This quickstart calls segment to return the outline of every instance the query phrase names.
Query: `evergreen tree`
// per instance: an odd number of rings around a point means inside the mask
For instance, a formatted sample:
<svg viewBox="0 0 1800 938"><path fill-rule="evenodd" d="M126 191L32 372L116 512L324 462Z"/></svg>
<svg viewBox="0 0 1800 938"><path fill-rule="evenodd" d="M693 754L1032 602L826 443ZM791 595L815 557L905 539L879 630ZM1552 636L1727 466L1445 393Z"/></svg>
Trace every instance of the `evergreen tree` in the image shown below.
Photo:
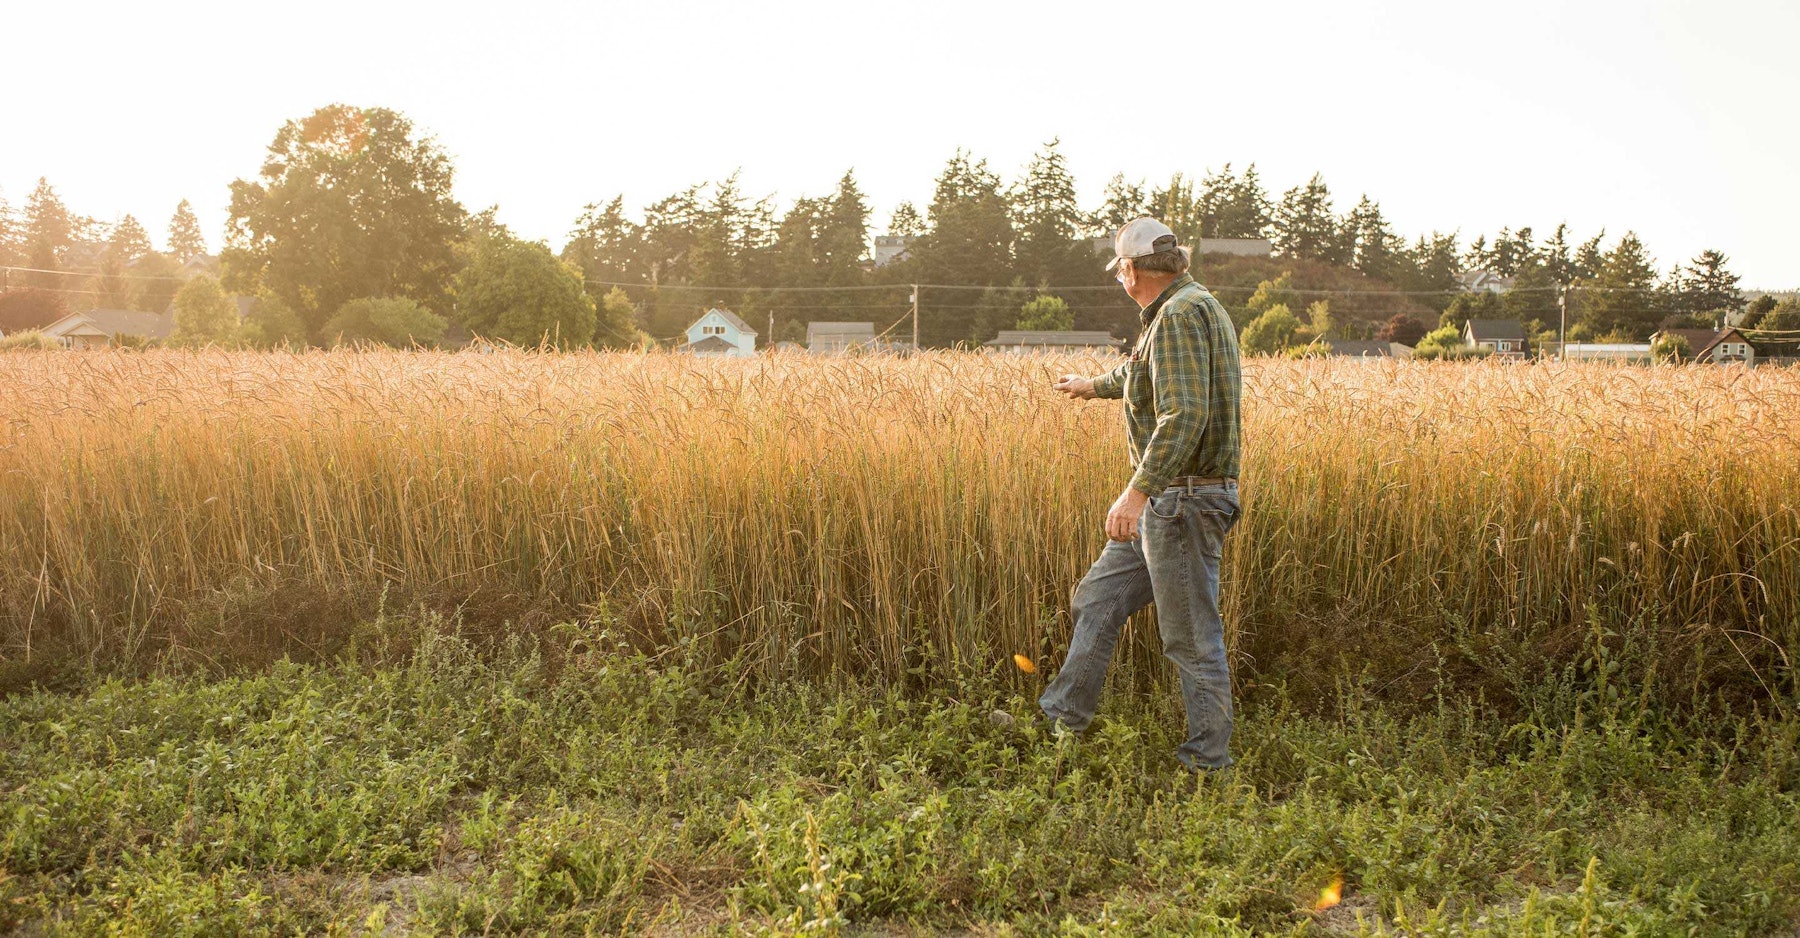
<svg viewBox="0 0 1800 938"><path fill-rule="evenodd" d="M1167 186L1153 190L1150 197L1150 214L1162 221L1177 237L1180 244L1195 245L1204 235L1205 216L1203 208L1193 182L1178 172L1173 174Z"/></svg>
<svg viewBox="0 0 1800 938"><path fill-rule="evenodd" d="M912 238L924 234L925 224L916 207L909 201L902 201L892 212L887 230L888 234L905 238Z"/></svg>
<svg viewBox="0 0 1800 938"><path fill-rule="evenodd" d="M1553 234L1537 251L1537 263L1547 273L1549 282L1564 288L1576 279L1577 271L1573 250L1568 240L1566 222L1558 225Z"/></svg>
<svg viewBox="0 0 1800 938"><path fill-rule="evenodd" d="M1408 290L1423 294L1421 300L1441 311L1458 291L1457 273L1459 268L1457 235L1434 232L1429 237L1421 236L1408 252L1406 273L1401 282Z"/></svg>
<svg viewBox="0 0 1800 938"><path fill-rule="evenodd" d="M148 233L140 223L130 214L125 214L113 228L108 241L109 252L119 259L122 263L128 266L153 250Z"/></svg>
<svg viewBox="0 0 1800 938"><path fill-rule="evenodd" d="M40 177L26 204L26 239L25 244L26 266L38 271L60 271L65 253L74 243L74 222L67 208L44 177ZM27 276L27 284L43 289L52 290L68 288L67 278L51 273L34 273Z"/></svg>
<svg viewBox="0 0 1800 938"><path fill-rule="evenodd" d="M1393 282L1405 272L1405 244L1393 231L1381 213L1379 205L1364 195L1345 221L1343 228L1351 243L1351 262L1355 269L1373 278Z"/></svg>
<svg viewBox="0 0 1800 938"><path fill-rule="evenodd" d="M1231 177L1229 163L1224 166L1215 193L1210 176L1202 197L1208 204L1210 219L1206 231L1207 236L1221 238L1263 238L1273 221L1273 206L1261 184L1255 164L1251 163L1241 176Z"/></svg>
<svg viewBox="0 0 1800 938"><path fill-rule="evenodd" d="M1017 237L1015 268L1027 281L1039 286L1082 278L1090 269L1086 263L1092 256L1086 245L1076 241L1088 224L1077 202L1074 181L1058 148L1059 140L1053 139L1042 148L1028 166L1024 177L1011 193Z"/></svg>
<svg viewBox="0 0 1800 938"><path fill-rule="evenodd" d="M1575 251L1573 276L1574 280L1586 280L1597 276L1605 262L1601 246L1605 233L1603 229L1593 237L1580 245Z"/></svg>
<svg viewBox="0 0 1800 938"><path fill-rule="evenodd" d="M1657 276L1654 262L1635 232L1627 232L1611 250L1602 255L1596 275L1578 291L1579 320L1592 334L1603 336L1617 334L1644 339L1654 330L1666 311L1656 290Z"/></svg>
<svg viewBox="0 0 1800 938"><path fill-rule="evenodd" d="M1094 214L1094 227L1099 235L1112 237L1127 223L1133 219L1151 214L1150 197L1141 182L1127 182L1122 173L1114 176L1108 183L1103 194L1103 206Z"/></svg>
<svg viewBox="0 0 1800 938"><path fill-rule="evenodd" d="M184 199L178 204L169 226L169 253L179 261L185 261L192 258L207 255L208 249L200 224L188 200Z"/></svg>
<svg viewBox="0 0 1800 938"><path fill-rule="evenodd" d="M826 283L834 286L859 284L863 278L863 266L868 257L870 209L851 171L847 171L840 179L836 190L823 208L822 223L818 236L821 258L826 270Z"/></svg>
<svg viewBox="0 0 1800 938"><path fill-rule="evenodd" d="M1011 278L1013 233L1009 209L998 178L983 160L976 160L959 148L937 178L928 212L930 228L910 251L916 261L917 275L922 282L949 284L992 284ZM1010 321L1020 301L1003 295L984 299L973 312L967 308L967 296L927 291L927 302L921 305L920 327L922 343L939 346L992 333L998 322ZM943 306L932 301L944 296Z"/></svg>
<svg viewBox="0 0 1800 938"><path fill-rule="evenodd" d="M0 192L0 266L23 266L26 257L25 244L25 230L15 211L2 192Z"/></svg>
<svg viewBox="0 0 1800 938"><path fill-rule="evenodd" d="M584 280L612 282L643 282L644 278L637 255L637 249L642 237L642 229L625 216L622 196L617 196L606 204L589 203L578 218L560 255L563 260L572 264L582 273Z"/></svg>
<svg viewBox="0 0 1800 938"><path fill-rule="evenodd" d="M1719 251L1708 249L1697 256L1684 268L1679 267L1671 274L1672 298L1675 312L1689 314L1704 314L1724 309L1728 317L1742 310L1745 304L1739 289L1740 278L1725 267L1729 259Z"/></svg>
<svg viewBox="0 0 1800 938"><path fill-rule="evenodd" d="M1288 190L1275 210L1274 228L1276 249L1284 257L1310 258L1337 263L1345 261L1343 246L1336 217L1332 213L1331 195L1322 175L1316 173L1306 185Z"/></svg>

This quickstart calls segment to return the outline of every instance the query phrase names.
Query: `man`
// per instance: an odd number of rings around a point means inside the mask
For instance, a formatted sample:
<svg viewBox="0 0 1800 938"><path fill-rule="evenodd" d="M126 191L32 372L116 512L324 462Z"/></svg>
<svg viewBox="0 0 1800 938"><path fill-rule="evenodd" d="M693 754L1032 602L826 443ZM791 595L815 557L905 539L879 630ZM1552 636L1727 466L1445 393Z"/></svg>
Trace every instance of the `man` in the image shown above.
<svg viewBox="0 0 1800 938"><path fill-rule="evenodd" d="M1218 603L1222 542L1239 517L1241 372L1235 330L1224 307L1187 273L1191 257L1166 225L1145 216L1126 224L1115 237L1115 258L1106 266L1141 308L1143 332L1127 361L1098 378L1065 375L1053 386L1073 399L1124 398L1128 442L1134 473L1106 516L1107 545L1075 590L1071 610L1075 630L1066 663L1038 701L1046 717L1080 734L1094 717L1112 653L1126 618L1154 600L1164 653L1177 667L1188 733L1176 756L1187 769L1202 772L1230 767L1229 741L1233 726L1229 671Z"/></svg>

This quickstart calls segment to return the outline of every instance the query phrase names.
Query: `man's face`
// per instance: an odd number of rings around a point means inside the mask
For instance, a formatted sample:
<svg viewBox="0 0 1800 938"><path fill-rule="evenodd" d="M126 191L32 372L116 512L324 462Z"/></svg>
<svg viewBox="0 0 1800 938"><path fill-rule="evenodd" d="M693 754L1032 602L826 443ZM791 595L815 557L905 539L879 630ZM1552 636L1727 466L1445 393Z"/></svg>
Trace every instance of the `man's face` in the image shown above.
<svg viewBox="0 0 1800 938"><path fill-rule="evenodd" d="M1135 272L1132 268L1130 259L1120 261L1115 276L1116 281L1129 293L1135 286Z"/></svg>

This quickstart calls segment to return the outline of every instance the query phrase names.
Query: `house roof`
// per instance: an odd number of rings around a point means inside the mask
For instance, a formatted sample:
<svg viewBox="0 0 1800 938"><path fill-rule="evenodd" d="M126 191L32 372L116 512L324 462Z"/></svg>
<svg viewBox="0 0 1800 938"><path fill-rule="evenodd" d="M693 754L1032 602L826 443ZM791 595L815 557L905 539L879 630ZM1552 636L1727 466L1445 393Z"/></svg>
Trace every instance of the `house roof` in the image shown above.
<svg viewBox="0 0 1800 938"><path fill-rule="evenodd" d="M1701 328L1676 328L1662 330L1662 334L1673 337L1679 337L1687 343L1690 353L1697 356L1702 349L1710 347L1714 343L1717 330Z"/></svg>
<svg viewBox="0 0 1800 938"><path fill-rule="evenodd" d="M872 337L874 333L874 324L870 322L848 322L816 321L808 323L808 339L821 335L843 335Z"/></svg>
<svg viewBox="0 0 1800 938"><path fill-rule="evenodd" d="M697 342L687 343L678 347L678 351L701 354L726 353L738 350L737 346L717 335L707 337Z"/></svg>
<svg viewBox="0 0 1800 938"><path fill-rule="evenodd" d="M1391 357L1395 356L1394 343L1382 341L1346 341L1332 340L1328 342L1331 355L1357 357Z"/></svg>
<svg viewBox="0 0 1800 938"><path fill-rule="evenodd" d="M96 309L69 315L45 328L44 334L58 336L70 334L84 325L106 336L129 335L155 340L167 338L173 333L175 327L172 315L131 310Z"/></svg>
<svg viewBox="0 0 1800 938"><path fill-rule="evenodd" d="M1523 342L1526 338L1523 324L1516 320L1481 320L1473 319L1468 322L1469 333L1475 341L1514 341Z"/></svg>
<svg viewBox="0 0 1800 938"><path fill-rule="evenodd" d="M719 307L708 310L708 314L718 314L723 318L734 328L745 335L757 335L756 331L745 321L732 311Z"/></svg>
<svg viewBox="0 0 1800 938"><path fill-rule="evenodd" d="M984 344L990 347L1033 346L1052 346L1117 347L1120 341L1105 331L1043 331L1009 330L1000 332L996 338Z"/></svg>

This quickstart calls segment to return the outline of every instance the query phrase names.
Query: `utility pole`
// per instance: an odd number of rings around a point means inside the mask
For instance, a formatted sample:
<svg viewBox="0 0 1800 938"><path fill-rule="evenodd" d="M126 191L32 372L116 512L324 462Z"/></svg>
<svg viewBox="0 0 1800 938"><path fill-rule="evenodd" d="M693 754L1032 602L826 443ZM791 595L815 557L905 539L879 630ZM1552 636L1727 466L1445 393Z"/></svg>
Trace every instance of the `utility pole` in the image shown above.
<svg viewBox="0 0 1800 938"><path fill-rule="evenodd" d="M912 286L912 308L911 312L912 322L912 345L915 352L919 351L919 285L915 283Z"/></svg>
<svg viewBox="0 0 1800 938"><path fill-rule="evenodd" d="M1560 285L1558 300L1560 317L1558 361L1566 361L1566 331L1568 284Z"/></svg>

